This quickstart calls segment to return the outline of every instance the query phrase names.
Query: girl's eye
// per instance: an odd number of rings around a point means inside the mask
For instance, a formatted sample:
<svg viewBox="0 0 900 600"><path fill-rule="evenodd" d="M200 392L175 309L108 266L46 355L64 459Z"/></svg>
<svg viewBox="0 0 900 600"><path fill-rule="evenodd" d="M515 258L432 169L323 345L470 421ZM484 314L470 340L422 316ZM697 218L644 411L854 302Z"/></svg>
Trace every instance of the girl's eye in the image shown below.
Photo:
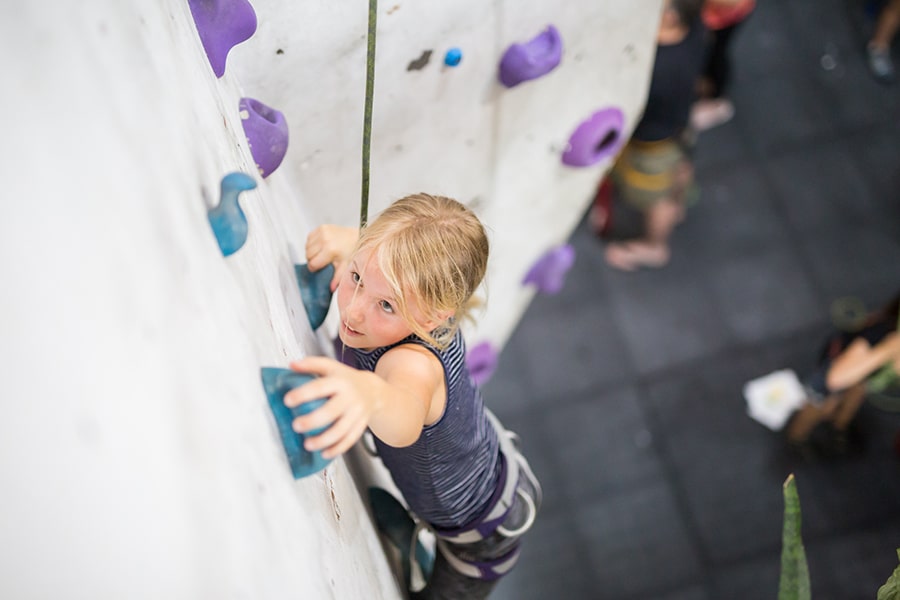
<svg viewBox="0 0 900 600"><path fill-rule="evenodd" d="M360 281L360 277L359 273L354 271L349 272L351 280L354 284L358 284Z"/></svg>
<svg viewBox="0 0 900 600"><path fill-rule="evenodd" d="M381 309L388 313L392 313L395 311L394 310L392 306L389 302L385 300L381 300L379 304L380 304Z"/></svg>

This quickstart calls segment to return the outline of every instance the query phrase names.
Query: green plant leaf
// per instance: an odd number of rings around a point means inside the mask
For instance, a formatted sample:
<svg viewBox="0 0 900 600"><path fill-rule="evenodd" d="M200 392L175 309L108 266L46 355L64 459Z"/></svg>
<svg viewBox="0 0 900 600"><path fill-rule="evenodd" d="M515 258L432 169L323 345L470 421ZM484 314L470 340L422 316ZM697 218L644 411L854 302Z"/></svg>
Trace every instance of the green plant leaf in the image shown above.
<svg viewBox="0 0 900 600"><path fill-rule="evenodd" d="M898 566L884 585L880 587L877 593L877 600L900 600L900 566ZM897 549L898 559L900 561L900 548Z"/></svg>
<svg viewBox="0 0 900 600"><path fill-rule="evenodd" d="M892 363L887 363L867 379L866 385L867 391L871 393L877 393L882 392L889 387L896 384L900 380L900 376L894 371Z"/></svg>
<svg viewBox="0 0 900 600"><path fill-rule="evenodd" d="M781 573L778 600L811 600L811 589L807 561L801 535L801 513L799 497L793 474L789 474L783 485L783 493L785 506L784 515L781 566Z"/></svg>

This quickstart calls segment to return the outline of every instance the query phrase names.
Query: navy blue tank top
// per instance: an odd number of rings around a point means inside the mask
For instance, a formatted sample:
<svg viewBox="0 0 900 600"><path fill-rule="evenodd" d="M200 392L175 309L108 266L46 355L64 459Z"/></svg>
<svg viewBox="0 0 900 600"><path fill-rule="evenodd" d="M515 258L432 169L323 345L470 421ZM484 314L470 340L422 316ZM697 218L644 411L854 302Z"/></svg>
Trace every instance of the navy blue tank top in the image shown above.
<svg viewBox="0 0 900 600"><path fill-rule="evenodd" d="M465 361L465 342L459 330L445 350L439 350L413 334L394 345L368 351L352 349L358 368L372 371L383 354L396 346L413 343L428 348L440 361L444 369L447 399L443 415L434 424L424 427L418 440L410 446L401 448L391 447L373 435L379 454L410 508L418 517L440 528L451 529L468 525L484 512L495 489L500 484L501 466L497 433L486 417L481 392L472 379Z"/></svg>

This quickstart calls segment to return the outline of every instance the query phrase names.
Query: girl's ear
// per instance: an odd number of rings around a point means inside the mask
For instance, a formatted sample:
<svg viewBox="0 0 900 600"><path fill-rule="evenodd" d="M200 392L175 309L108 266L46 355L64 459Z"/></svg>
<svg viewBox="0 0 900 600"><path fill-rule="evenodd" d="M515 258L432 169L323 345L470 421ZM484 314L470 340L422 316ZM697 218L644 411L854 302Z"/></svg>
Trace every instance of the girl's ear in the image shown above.
<svg viewBox="0 0 900 600"><path fill-rule="evenodd" d="M454 314L455 311L447 310L438 312L433 319L429 320L422 324L423 328L427 331L432 331L441 325L446 323Z"/></svg>

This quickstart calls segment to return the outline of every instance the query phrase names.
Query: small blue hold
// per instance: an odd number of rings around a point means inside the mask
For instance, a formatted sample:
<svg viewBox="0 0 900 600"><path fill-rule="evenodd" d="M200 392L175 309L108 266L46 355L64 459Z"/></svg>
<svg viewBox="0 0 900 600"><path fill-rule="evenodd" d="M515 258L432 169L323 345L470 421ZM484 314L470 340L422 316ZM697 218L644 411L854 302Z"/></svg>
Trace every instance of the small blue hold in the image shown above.
<svg viewBox="0 0 900 600"><path fill-rule="evenodd" d="M455 47L448 50L445 55L444 62L447 66L454 67L458 65L461 61L462 57L462 51L458 48Z"/></svg>
<svg viewBox="0 0 900 600"><path fill-rule="evenodd" d="M294 418L313 412L328 400L325 398L317 399L293 408L287 407L284 403L284 395L289 391L314 379L314 376L300 373L288 369L265 367L261 369L261 376L270 407L277 424L282 443L290 465L294 479L299 479L324 469L332 460L324 459L319 451L310 452L302 448L306 435L315 436L325 431L327 427L317 429L304 434L299 434L293 430L292 425Z"/></svg>
<svg viewBox="0 0 900 600"><path fill-rule="evenodd" d="M330 264L318 271L311 272L306 264L296 264L295 270L302 301L306 311L311 328L315 330L321 326L325 319L331 304L332 295L330 284L335 272L334 266Z"/></svg>
<svg viewBox="0 0 900 600"><path fill-rule="evenodd" d="M221 180L220 204L208 211L208 218L220 248L224 256L229 256L241 248L247 239L248 233L248 225L246 217L238 202L238 197L241 192L254 189L257 185L253 177L241 172L235 172L227 175Z"/></svg>

